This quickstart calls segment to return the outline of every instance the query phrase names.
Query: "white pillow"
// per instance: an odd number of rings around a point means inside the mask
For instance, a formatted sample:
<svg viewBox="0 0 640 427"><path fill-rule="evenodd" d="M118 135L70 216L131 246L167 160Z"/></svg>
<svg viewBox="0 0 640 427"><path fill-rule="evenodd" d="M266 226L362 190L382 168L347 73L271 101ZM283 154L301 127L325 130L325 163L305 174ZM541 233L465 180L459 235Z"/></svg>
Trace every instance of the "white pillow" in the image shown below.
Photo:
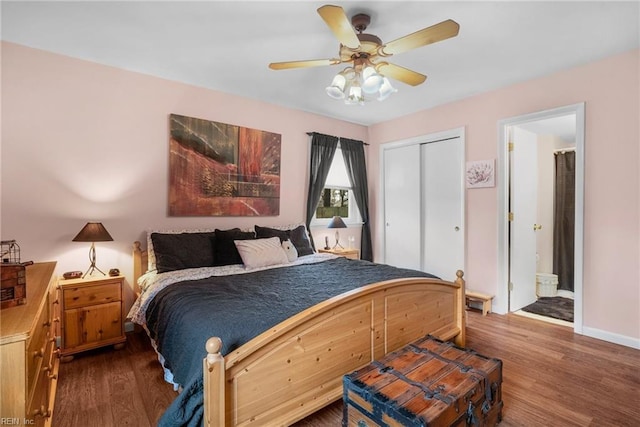
<svg viewBox="0 0 640 427"><path fill-rule="evenodd" d="M241 257L246 268L250 269L288 263L288 257L281 245L279 237L273 237L271 238L243 240L235 240L234 243Z"/></svg>
<svg viewBox="0 0 640 427"><path fill-rule="evenodd" d="M282 242L282 247L284 250L289 262L291 262L295 261L298 257L298 253L296 248L291 241L289 239Z"/></svg>

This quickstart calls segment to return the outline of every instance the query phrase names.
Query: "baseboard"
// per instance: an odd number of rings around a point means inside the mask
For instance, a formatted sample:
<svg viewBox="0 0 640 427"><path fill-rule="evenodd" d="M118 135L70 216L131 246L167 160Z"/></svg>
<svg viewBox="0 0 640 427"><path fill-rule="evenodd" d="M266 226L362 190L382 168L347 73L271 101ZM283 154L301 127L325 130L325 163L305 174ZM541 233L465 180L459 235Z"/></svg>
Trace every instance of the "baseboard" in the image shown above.
<svg viewBox="0 0 640 427"><path fill-rule="evenodd" d="M594 328L583 326L583 335L617 344L637 349L640 349L640 339L626 336L614 333L601 330Z"/></svg>
<svg viewBox="0 0 640 427"><path fill-rule="evenodd" d="M127 321L126 323L125 321L124 327L125 333L134 332L134 326L135 326L133 322Z"/></svg>

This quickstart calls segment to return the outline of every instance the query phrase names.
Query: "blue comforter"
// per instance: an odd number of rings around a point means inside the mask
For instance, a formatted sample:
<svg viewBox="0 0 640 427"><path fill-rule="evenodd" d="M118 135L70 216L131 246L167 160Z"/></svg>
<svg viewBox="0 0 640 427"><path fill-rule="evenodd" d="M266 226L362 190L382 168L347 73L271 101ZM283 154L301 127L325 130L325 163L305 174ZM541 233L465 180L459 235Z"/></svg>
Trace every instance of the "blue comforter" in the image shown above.
<svg viewBox="0 0 640 427"><path fill-rule="evenodd" d="M169 286L158 293L147 309L146 313L148 329L157 346L157 350L165 358L165 367L172 371L175 381L184 389L163 415L159 426L202 426L203 409L202 360L206 356L205 343L212 336L220 337L223 343L222 354L227 354L268 329L305 309L332 297L368 284L391 279L407 277L435 277L427 273L345 258L337 258L323 262L284 267L237 275L212 277L206 279L182 282Z"/></svg>

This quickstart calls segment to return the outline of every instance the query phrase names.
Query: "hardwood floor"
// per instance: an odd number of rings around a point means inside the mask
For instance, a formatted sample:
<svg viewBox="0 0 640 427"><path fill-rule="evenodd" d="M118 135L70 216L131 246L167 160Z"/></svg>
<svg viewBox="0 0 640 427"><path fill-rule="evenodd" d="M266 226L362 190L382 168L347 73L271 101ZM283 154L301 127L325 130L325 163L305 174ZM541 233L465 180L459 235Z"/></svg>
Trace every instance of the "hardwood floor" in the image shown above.
<svg viewBox="0 0 640 427"><path fill-rule="evenodd" d="M570 328L514 315L504 316L493 314L484 317L475 312L468 312L467 346L485 355L503 359L503 426L639 426L640 418L640 351L575 334ZM127 346L118 352L108 348L77 355L72 362L61 365L53 421L53 427L96 426L154 426L159 418L176 394L164 380L156 355L145 334L128 334ZM295 426L340 426L343 406L340 401L299 422Z"/></svg>

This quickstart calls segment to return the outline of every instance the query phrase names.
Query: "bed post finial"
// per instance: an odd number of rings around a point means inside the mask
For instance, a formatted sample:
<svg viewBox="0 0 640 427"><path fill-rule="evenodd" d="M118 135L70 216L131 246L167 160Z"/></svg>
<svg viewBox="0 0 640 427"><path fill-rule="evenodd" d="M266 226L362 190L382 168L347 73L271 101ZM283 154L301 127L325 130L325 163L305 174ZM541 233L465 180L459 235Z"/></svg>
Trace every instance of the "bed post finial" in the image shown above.
<svg viewBox="0 0 640 427"><path fill-rule="evenodd" d="M208 339L206 343L206 347L207 353L212 354L219 354L222 346L222 341L220 338L216 337L212 337Z"/></svg>
<svg viewBox="0 0 640 427"><path fill-rule="evenodd" d="M205 347L208 353L203 362L203 383L205 391L205 395L210 397L204 399L204 426L217 427L223 427L225 423L225 363L224 358L220 352L222 348L222 340L218 337L212 337L207 340Z"/></svg>
<svg viewBox="0 0 640 427"><path fill-rule="evenodd" d="M456 322L460 332L455 339L456 346L464 347L466 338L466 334L465 330L466 324L465 295L465 289L466 283L463 277L465 273L461 270L457 270L455 283L460 287L456 290L456 304L457 306L456 311L457 317Z"/></svg>

